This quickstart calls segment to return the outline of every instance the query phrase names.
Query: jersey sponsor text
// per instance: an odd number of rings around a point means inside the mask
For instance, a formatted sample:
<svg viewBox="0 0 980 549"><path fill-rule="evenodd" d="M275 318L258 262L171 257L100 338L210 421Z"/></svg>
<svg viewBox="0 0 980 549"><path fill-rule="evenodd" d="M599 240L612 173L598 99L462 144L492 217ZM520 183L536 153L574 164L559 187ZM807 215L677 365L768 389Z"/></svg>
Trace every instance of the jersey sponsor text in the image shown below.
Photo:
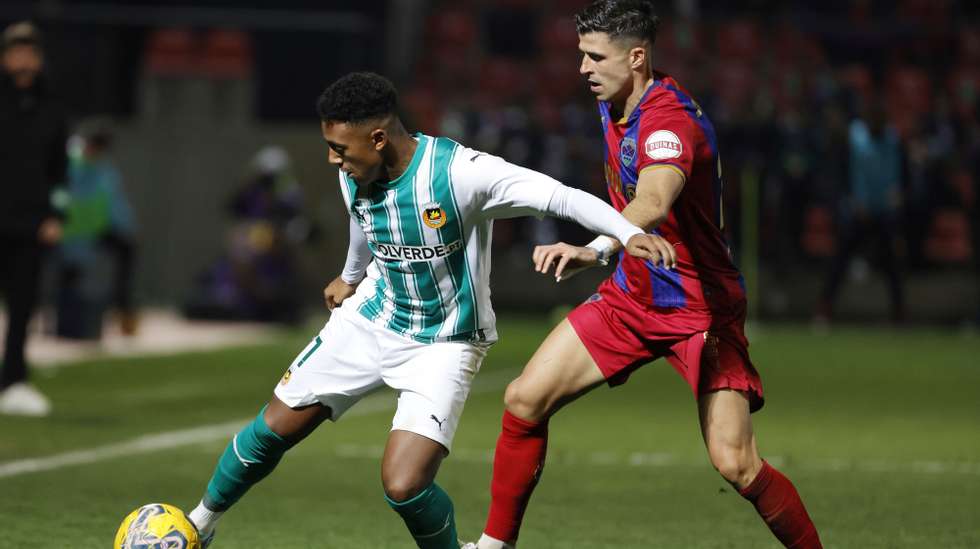
<svg viewBox="0 0 980 549"><path fill-rule="evenodd" d="M374 246L375 255L387 260L399 260L415 262L429 262L446 257L463 248L463 243L460 239L447 244L441 244L430 246L414 246L376 243Z"/></svg>

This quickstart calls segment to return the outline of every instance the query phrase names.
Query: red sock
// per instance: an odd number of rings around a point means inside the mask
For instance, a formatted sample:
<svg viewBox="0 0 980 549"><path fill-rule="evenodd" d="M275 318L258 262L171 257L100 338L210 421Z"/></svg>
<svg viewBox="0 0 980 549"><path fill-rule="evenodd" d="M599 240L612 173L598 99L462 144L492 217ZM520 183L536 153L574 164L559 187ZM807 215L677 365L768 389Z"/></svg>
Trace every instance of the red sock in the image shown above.
<svg viewBox="0 0 980 549"><path fill-rule="evenodd" d="M797 491L791 481L764 461L762 468L750 485L740 491L741 496L752 502L759 514L778 540L786 547L792 549L823 549L818 534Z"/></svg>
<svg viewBox="0 0 980 549"><path fill-rule="evenodd" d="M491 490L492 500L484 533L498 540L512 543L516 541L526 507L543 469L547 447L548 425L547 421L536 423L525 421L505 411L502 422L502 431L498 439L495 452Z"/></svg>

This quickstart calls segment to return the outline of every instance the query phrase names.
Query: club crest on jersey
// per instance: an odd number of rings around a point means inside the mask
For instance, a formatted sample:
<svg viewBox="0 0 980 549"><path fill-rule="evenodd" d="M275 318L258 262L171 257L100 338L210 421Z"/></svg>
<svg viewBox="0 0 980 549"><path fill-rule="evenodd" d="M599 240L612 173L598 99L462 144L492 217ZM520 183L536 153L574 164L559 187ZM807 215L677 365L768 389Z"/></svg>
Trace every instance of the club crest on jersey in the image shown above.
<svg viewBox="0 0 980 549"><path fill-rule="evenodd" d="M635 159L636 151L636 142L634 138L630 137L625 137L622 141L620 153L621 160L624 165L631 165Z"/></svg>
<svg viewBox="0 0 980 549"><path fill-rule="evenodd" d="M445 225L446 221L446 214L445 210L441 208L439 203L428 203L423 205L422 218L424 223L429 227L434 229L438 229Z"/></svg>
<svg viewBox="0 0 980 549"><path fill-rule="evenodd" d="M682 142L674 132L667 130L659 130L650 134L645 142L645 152L652 160L663 160L677 158L681 156L683 149Z"/></svg>

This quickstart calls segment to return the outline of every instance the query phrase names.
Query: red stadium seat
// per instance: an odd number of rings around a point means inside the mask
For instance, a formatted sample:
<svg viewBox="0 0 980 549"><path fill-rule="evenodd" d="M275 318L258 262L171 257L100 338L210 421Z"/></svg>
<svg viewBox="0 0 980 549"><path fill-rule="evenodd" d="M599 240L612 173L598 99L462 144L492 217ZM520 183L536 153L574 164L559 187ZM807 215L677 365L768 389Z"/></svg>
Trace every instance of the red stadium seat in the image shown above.
<svg viewBox="0 0 980 549"><path fill-rule="evenodd" d="M551 101L562 102L572 97L577 93L585 89L585 79L579 73L579 58L567 55L567 51L563 53L556 51L545 55L536 62L537 77L535 93L542 95Z"/></svg>
<svg viewBox="0 0 980 549"><path fill-rule="evenodd" d="M442 117L441 103L432 89L425 87L417 87L410 90L402 96L401 101L404 105L406 110L416 122L416 129L429 134L438 134Z"/></svg>
<svg viewBox="0 0 980 549"><path fill-rule="evenodd" d="M462 49L469 48L476 44L478 33L478 27L472 15L466 11L458 10L447 10L438 12L430 18L428 23L430 43L434 47L429 49L441 48L450 49Z"/></svg>
<svg viewBox="0 0 980 549"><path fill-rule="evenodd" d="M197 38L191 30L179 28L170 28L151 31L147 39L144 54L144 66L149 73L160 76L184 76L194 73L196 69L196 62Z"/></svg>
<svg viewBox="0 0 980 549"><path fill-rule="evenodd" d="M963 27L958 31L959 43L959 61L962 63L971 63L975 64L980 63L980 28L974 27Z"/></svg>
<svg viewBox="0 0 980 549"><path fill-rule="evenodd" d="M200 68L206 76L223 79L244 79L251 75L253 68L253 58L251 40L249 34L236 30L211 30L205 37L202 55L200 61Z"/></svg>
<svg viewBox="0 0 980 549"><path fill-rule="evenodd" d="M932 102L932 82L927 73L923 70L916 67L906 66L892 69L887 76L886 85L886 102L889 114L889 118L903 136L907 135L918 124L919 118L929 112Z"/></svg>
<svg viewBox="0 0 980 549"><path fill-rule="evenodd" d="M815 66L826 64L826 56L820 43L810 35L801 32L797 27L787 24L782 24L767 40L767 50L771 52L777 64L782 67L807 67L811 69Z"/></svg>
<svg viewBox="0 0 980 549"><path fill-rule="evenodd" d="M478 57L478 52L468 49L438 48L429 50L424 56L424 60L416 71L416 80L420 82L427 81L426 75L437 79L439 83L459 87L475 80L478 73L479 64L473 60Z"/></svg>
<svg viewBox="0 0 980 549"><path fill-rule="evenodd" d="M917 24L941 24L949 20L950 12L950 0L903 0L897 10L899 15L906 20L911 21Z"/></svg>
<svg viewBox="0 0 980 549"><path fill-rule="evenodd" d="M549 18L540 25L538 36L538 43L541 50L574 57L577 50L578 38L573 17L563 15Z"/></svg>
<svg viewBox="0 0 980 549"><path fill-rule="evenodd" d="M929 112L932 98L932 83L927 73L918 67L905 66L890 70L887 80L887 90L888 100L895 103L896 107L913 110L919 113Z"/></svg>
<svg viewBox="0 0 980 549"><path fill-rule="evenodd" d="M963 264L969 261L972 256L969 221L965 212L958 209L944 209L937 212L933 218L928 236L924 245L924 254L926 258L937 263L952 264Z"/></svg>
<svg viewBox="0 0 980 549"><path fill-rule="evenodd" d="M807 255L816 258L828 258L833 256L836 250L836 236L834 228L833 217L827 207L813 205L805 211L804 225L800 244Z"/></svg>
<svg viewBox="0 0 980 549"><path fill-rule="evenodd" d="M487 59L482 66L479 81L482 103L489 105L498 105L507 103L520 96L525 94L528 86L532 84L526 77L528 73L523 69L520 63L503 57Z"/></svg>
<svg viewBox="0 0 980 549"><path fill-rule="evenodd" d="M858 96L866 102L871 100L874 95L874 81L870 71L866 66L854 64L846 67L840 71L839 76L840 81L848 88L855 92Z"/></svg>
<svg viewBox="0 0 980 549"><path fill-rule="evenodd" d="M716 67L714 79L714 83L719 99L728 112L739 112L745 107L751 96L757 82L755 71L746 63L731 61L723 62Z"/></svg>
<svg viewBox="0 0 980 549"><path fill-rule="evenodd" d="M761 54L761 39L758 27L753 21L741 20L723 24L717 29L716 36L717 40L716 47L718 55L722 58L731 60L735 59L745 61L752 61Z"/></svg>

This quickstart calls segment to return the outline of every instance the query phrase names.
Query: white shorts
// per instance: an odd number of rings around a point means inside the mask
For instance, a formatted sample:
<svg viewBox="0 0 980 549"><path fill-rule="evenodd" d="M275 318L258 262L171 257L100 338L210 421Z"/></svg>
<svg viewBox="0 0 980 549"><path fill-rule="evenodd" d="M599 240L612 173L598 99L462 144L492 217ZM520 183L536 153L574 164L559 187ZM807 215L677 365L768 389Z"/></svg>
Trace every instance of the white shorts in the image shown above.
<svg viewBox="0 0 980 549"><path fill-rule="evenodd" d="M385 384L399 392L397 409L392 422L392 429L410 431L434 440L449 450L473 380L489 347L460 342L421 343L371 322L355 311L346 310L336 307L321 332L294 360L275 390L276 397L292 409L317 403L331 408L331 420L336 421L364 396Z"/></svg>

